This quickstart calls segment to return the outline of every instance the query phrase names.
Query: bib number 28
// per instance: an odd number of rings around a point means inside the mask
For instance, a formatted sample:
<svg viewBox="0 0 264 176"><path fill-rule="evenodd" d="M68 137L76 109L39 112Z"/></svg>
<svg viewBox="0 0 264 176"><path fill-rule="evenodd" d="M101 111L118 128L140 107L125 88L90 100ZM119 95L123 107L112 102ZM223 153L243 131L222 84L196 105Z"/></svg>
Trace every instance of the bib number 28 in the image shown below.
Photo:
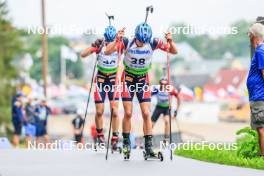
<svg viewBox="0 0 264 176"><path fill-rule="evenodd" d="M132 64L136 64L143 65L145 64L145 59L143 58L138 59L136 58L132 58L131 61Z"/></svg>

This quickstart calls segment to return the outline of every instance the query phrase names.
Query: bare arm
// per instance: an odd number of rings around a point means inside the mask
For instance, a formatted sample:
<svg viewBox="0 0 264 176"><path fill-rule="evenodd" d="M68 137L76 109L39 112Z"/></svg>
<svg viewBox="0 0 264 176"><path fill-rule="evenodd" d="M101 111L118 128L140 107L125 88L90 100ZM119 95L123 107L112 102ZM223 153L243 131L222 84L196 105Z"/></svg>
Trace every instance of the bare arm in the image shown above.
<svg viewBox="0 0 264 176"><path fill-rule="evenodd" d="M117 51L118 49L117 45L117 41L114 41L110 43L106 46L105 50L104 54L105 52L105 55L109 55Z"/></svg>
<svg viewBox="0 0 264 176"><path fill-rule="evenodd" d="M178 94L176 95L177 103L177 111L179 109L181 104L181 100Z"/></svg>
<svg viewBox="0 0 264 176"><path fill-rule="evenodd" d="M94 47L91 47L87 48L80 53L80 56L83 58L88 56L92 54L95 50L95 48Z"/></svg>

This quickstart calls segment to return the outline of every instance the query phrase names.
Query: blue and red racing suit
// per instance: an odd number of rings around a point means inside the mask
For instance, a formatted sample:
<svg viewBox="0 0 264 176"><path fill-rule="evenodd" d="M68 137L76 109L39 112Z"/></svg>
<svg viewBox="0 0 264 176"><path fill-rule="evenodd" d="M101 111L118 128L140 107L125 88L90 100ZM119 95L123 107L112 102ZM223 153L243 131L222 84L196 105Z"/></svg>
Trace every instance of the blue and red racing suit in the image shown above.
<svg viewBox="0 0 264 176"><path fill-rule="evenodd" d="M148 71L151 69L152 57L154 50L159 49L166 51L168 49L168 45L164 44L162 40L157 38L153 38L150 43L146 43L141 47L136 46L135 38L131 40L124 38L123 39L122 51L123 49L125 54L123 63L125 68L121 79L123 88L122 95L122 101L132 101L135 94L136 93L139 103L146 102L151 102L151 91L149 87L150 84L149 79Z"/></svg>
<svg viewBox="0 0 264 176"><path fill-rule="evenodd" d="M115 52L109 55L105 55L104 53L107 43L105 43L101 40L97 40L95 43L94 48L95 53L96 51L97 57L97 67L98 71L94 82L95 83L94 100L96 104L99 103L104 103L106 96L108 96L108 98L111 102L114 98L114 88L115 84L118 61L118 54L119 53ZM115 100L119 100L119 96L120 97L118 92L116 92L115 99Z"/></svg>

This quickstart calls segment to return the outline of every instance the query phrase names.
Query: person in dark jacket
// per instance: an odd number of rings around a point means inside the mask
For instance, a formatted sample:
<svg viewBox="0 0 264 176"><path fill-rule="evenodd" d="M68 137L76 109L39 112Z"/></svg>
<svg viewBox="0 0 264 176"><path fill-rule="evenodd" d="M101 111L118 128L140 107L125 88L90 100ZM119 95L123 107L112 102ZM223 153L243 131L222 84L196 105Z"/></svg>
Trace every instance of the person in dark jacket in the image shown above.
<svg viewBox="0 0 264 176"><path fill-rule="evenodd" d="M17 92L15 96L12 99L12 122L14 129L13 139L12 141L15 148L19 147L19 144L20 136L22 132L22 128L24 119L23 110L23 101L22 103L23 94L21 92Z"/></svg>
<svg viewBox="0 0 264 176"><path fill-rule="evenodd" d="M33 140L31 139L36 136L36 113L35 111L36 107L35 103L35 99L31 97L28 97L28 99L27 103L25 107L26 121L25 127L26 139L26 146L29 147L29 143Z"/></svg>
<svg viewBox="0 0 264 176"><path fill-rule="evenodd" d="M49 108L45 99L44 98L36 108L35 113L36 111L36 143L39 144L42 137L44 138L44 140L45 144L49 143L49 137L47 133L47 127L48 117L51 112L50 108Z"/></svg>

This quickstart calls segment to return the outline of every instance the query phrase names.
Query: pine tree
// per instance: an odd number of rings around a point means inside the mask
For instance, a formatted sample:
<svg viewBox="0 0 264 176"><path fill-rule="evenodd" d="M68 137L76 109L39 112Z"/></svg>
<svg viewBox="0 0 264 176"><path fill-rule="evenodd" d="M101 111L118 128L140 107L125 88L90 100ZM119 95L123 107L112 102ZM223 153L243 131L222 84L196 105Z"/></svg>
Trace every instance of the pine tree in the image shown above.
<svg viewBox="0 0 264 176"><path fill-rule="evenodd" d="M22 51L22 43L19 36L19 31L12 25L11 21L8 17L8 13L6 1L0 0L0 96L0 127L4 124L8 124L11 120L11 98L14 93L15 89L15 85L14 83L17 76L16 70L15 69L12 64L13 59Z"/></svg>

